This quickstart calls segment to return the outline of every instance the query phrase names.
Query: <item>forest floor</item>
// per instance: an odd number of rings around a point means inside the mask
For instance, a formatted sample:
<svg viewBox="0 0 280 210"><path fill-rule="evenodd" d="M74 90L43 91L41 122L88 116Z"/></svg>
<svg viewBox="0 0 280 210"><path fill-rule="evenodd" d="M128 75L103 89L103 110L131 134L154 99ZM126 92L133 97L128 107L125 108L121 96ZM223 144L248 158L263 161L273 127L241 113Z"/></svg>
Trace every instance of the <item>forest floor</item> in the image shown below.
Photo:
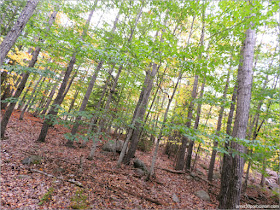
<svg viewBox="0 0 280 210"><path fill-rule="evenodd" d="M173 161L161 152L157 161L156 177L149 181L145 181L145 176L137 175L137 170L130 165L123 165L119 168L115 168L118 156L111 153L102 152L100 143L93 161L86 159L89 152L91 142L84 148L80 148L75 142L76 148L71 148L64 146L67 141L62 134L70 131L59 124L50 129L45 143L36 143L42 124L42 119L36 118L27 112L23 121L18 120L20 112L15 110L9 122L4 140L1 141L1 205L4 209L28 207L34 209L90 208L99 209L148 209L152 208L175 209L215 209L218 205L219 180L214 180L211 185L206 181L206 171L203 167L206 163L203 159L199 159L197 166L199 174L195 172L191 174L180 174L172 173ZM241 204L260 205L275 205L279 202L272 193L252 185L248 185L247 196L242 196ZM149 166L152 152L145 152L137 151L136 156ZM22 160L31 155L36 155L42 157L41 161L36 164L22 164ZM210 201L206 201L199 198L194 193L202 189L210 194ZM83 170L79 171L81 155L83 164Z"/></svg>

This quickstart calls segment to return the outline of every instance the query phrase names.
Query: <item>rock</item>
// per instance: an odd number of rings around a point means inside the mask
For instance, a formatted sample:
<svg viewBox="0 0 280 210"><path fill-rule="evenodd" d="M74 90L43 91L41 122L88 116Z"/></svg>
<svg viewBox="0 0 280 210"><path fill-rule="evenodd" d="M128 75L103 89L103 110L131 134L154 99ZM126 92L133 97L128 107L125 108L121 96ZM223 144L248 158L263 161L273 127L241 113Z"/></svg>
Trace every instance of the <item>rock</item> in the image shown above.
<svg viewBox="0 0 280 210"><path fill-rule="evenodd" d="M34 164L40 164L42 159L40 156L35 155L31 155L31 156L25 158L21 161L23 165L24 164L29 164L27 165Z"/></svg>
<svg viewBox="0 0 280 210"><path fill-rule="evenodd" d="M270 178L265 178L265 184L269 186L269 187L273 185L271 184L275 184L278 182L274 179Z"/></svg>
<svg viewBox="0 0 280 210"><path fill-rule="evenodd" d="M174 193L172 196L172 200L177 203L180 203L180 200L176 194Z"/></svg>
<svg viewBox="0 0 280 210"><path fill-rule="evenodd" d="M188 179L188 180L192 179L192 177L188 175L187 174L186 179Z"/></svg>
<svg viewBox="0 0 280 210"><path fill-rule="evenodd" d="M199 190L201 191L197 191L195 194L196 196L204 200L209 201L210 201L210 197L209 197L208 193L203 190Z"/></svg>
<svg viewBox="0 0 280 210"><path fill-rule="evenodd" d="M143 169L137 168L135 171L135 173L139 176L144 176L145 175L145 171L141 170Z"/></svg>
<svg viewBox="0 0 280 210"><path fill-rule="evenodd" d="M103 145L102 150L110 152L118 152L120 153L122 149L124 143L125 142L121 140L115 141L117 140L111 140L109 141Z"/></svg>
<svg viewBox="0 0 280 210"><path fill-rule="evenodd" d="M278 192L276 193L280 194L280 189L279 185L275 183L271 183L269 186L269 188L273 191Z"/></svg>
<svg viewBox="0 0 280 210"><path fill-rule="evenodd" d="M140 160L136 158L136 160L135 158L133 162L134 164L135 169L136 168L140 168L141 169L145 172L147 172L148 171L146 165Z"/></svg>
<svg viewBox="0 0 280 210"><path fill-rule="evenodd" d="M269 169L266 169L266 171L269 176L276 177L277 179L278 175L277 172L274 171Z"/></svg>
<svg viewBox="0 0 280 210"><path fill-rule="evenodd" d="M21 179L25 179L32 178L30 176L26 175L18 175L17 178Z"/></svg>

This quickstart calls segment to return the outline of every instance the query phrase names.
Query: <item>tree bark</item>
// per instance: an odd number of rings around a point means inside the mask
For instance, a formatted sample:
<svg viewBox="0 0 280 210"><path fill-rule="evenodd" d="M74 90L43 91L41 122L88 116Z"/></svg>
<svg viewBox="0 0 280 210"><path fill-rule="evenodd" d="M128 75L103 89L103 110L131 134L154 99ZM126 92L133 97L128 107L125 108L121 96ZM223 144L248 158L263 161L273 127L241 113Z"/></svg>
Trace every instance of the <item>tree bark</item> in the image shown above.
<svg viewBox="0 0 280 210"><path fill-rule="evenodd" d="M229 180L231 164L230 159L230 155L226 154L224 154L223 159L222 171L221 176L221 186L219 196L219 202L223 204L224 205L227 197L223 196L224 195L227 193L228 193L228 185L227 181ZM235 84L232 96L230 110L228 116L226 131L227 136L228 135L232 135L231 130L234 112L235 110L235 106L237 95L237 83L235 83ZM229 143L230 142L226 141L225 146L226 151L230 150L229 149Z"/></svg>
<svg viewBox="0 0 280 210"><path fill-rule="evenodd" d="M236 116L232 135L234 138L243 139L246 137L246 132L248 121L250 105L251 97L251 90L253 74L253 61L254 57L255 35L255 30L249 28L246 32L246 38L242 47L241 52L241 57L239 66L238 71L238 82L237 101ZM227 180L228 188L228 193L225 195L221 195L222 197L219 204L219 208L226 209L232 209L236 208L240 201L241 188L241 184L244 164L243 159L240 154L236 154L234 157L230 156L230 166L231 164L229 180ZM245 152L244 151L244 147L236 142L232 141L231 144L231 148L241 153ZM225 203L221 201L226 201ZM226 199L223 198L226 197Z"/></svg>
<svg viewBox="0 0 280 210"><path fill-rule="evenodd" d="M29 0L23 10L18 19L13 27L9 32L3 41L0 46L0 66L2 65L6 56L14 44L30 18L32 16L35 9L39 1L40 0Z"/></svg>

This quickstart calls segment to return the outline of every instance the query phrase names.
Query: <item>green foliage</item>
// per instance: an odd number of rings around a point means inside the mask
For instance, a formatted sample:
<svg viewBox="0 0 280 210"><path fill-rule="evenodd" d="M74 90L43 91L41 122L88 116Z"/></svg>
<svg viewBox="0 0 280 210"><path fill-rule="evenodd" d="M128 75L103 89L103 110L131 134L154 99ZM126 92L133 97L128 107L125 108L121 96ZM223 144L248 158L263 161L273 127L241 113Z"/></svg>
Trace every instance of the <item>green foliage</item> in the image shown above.
<svg viewBox="0 0 280 210"><path fill-rule="evenodd" d="M47 193L44 194L42 198L41 198L39 203L38 204L38 205L42 205L47 202L48 202L52 199L52 195L54 191L54 188L52 187L50 187L47 192Z"/></svg>

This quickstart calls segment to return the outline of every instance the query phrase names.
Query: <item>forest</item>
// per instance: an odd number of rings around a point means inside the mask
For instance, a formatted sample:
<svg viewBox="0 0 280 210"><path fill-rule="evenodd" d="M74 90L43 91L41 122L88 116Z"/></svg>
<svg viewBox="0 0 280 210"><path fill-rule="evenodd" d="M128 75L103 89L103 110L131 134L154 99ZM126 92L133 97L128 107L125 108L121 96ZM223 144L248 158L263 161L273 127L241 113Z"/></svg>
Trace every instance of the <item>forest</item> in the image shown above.
<svg viewBox="0 0 280 210"><path fill-rule="evenodd" d="M226 0L71 0L0 0L1 127L1 206L5 209L23 208L46 209L148 209L152 208L167 209L216 209L279 208L280 184L280 44L280 0L244 0L240 1Z"/></svg>

